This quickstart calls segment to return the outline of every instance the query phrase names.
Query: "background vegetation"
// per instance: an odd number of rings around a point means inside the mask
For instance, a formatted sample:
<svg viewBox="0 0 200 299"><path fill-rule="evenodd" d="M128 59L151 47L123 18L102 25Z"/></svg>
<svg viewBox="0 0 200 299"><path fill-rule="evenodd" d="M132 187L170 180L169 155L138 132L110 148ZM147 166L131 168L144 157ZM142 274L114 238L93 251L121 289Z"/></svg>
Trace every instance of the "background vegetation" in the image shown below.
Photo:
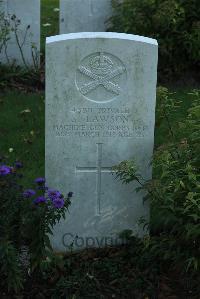
<svg viewBox="0 0 200 299"><path fill-rule="evenodd" d="M121 1L117 0L113 0L114 15L111 19L112 24L110 28L111 31L130 33L154 38L158 40L159 46L159 69L160 79L166 78L170 79L180 77L184 78L188 72L195 74L199 73L200 61L200 4L199 0L127 0Z"/></svg>

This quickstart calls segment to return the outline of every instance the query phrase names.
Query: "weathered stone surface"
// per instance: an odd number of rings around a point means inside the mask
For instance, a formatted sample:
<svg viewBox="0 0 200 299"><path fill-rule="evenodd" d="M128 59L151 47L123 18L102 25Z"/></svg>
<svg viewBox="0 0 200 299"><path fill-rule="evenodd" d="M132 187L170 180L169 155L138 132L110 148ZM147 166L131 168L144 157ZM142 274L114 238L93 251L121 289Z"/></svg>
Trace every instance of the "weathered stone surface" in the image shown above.
<svg viewBox="0 0 200 299"><path fill-rule="evenodd" d="M107 22L110 17L112 13L112 9L111 0L60 0L60 34L78 32L105 32L108 26L108 22Z"/></svg>
<svg viewBox="0 0 200 299"><path fill-rule="evenodd" d="M17 65L26 66L39 66L40 55L39 50L40 52L40 0L2 0L0 8L4 13L6 22L10 25L11 30L9 34L9 39L6 43L6 46L3 46L0 52L0 62L8 64L12 64L14 61Z"/></svg>
<svg viewBox="0 0 200 299"><path fill-rule="evenodd" d="M143 177L147 179L151 178L151 168L149 164L151 160L154 140L154 125L156 90L157 58L157 42L152 39L131 35L112 33L74 33L47 38L46 57L46 175L49 186L58 188L65 194L69 191L74 191L74 197L65 221L56 226L52 243L55 250L62 250L73 241L75 249L91 246L104 246L108 243L113 244L118 243L117 234L126 229L132 229L136 234L143 235L144 233L138 225L138 220L143 217L148 219L149 211L148 203L143 204L143 194L134 192L135 184L123 185L111 173L111 167L126 159L134 159Z"/></svg>

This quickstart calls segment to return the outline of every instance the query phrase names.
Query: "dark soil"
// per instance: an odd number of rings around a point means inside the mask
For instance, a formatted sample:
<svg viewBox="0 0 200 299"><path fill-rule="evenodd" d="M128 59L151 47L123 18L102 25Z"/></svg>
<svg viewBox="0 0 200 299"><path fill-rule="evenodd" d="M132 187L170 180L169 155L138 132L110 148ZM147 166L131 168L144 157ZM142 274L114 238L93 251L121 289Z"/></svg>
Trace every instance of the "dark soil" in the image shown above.
<svg viewBox="0 0 200 299"><path fill-rule="evenodd" d="M64 256L58 254L55 260L49 269L43 272L43 274L36 272L31 276L27 276L24 290L18 295L11 295L1 294L2 299L14 298L23 299L42 299L46 298L59 299L120 299L200 299L200 276L184 275L180 265L175 267L171 264L159 266L159 263L148 263L144 265L139 265L138 258L133 253L132 248L126 246L122 246L117 248L93 249L89 249L79 252L72 253Z"/></svg>

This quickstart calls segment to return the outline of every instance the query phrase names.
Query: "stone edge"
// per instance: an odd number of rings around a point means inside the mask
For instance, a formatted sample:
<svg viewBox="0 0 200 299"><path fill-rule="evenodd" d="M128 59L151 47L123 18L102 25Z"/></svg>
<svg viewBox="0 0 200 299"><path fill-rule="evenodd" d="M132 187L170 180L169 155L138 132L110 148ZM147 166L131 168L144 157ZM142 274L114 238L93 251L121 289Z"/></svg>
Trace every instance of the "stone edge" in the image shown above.
<svg viewBox="0 0 200 299"><path fill-rule="evenodd" d="M81 32L79 33L74 33L64 34L52 36L46 38L46 44L50 44L56 42L64 41L69 40L79 39L96 38L118 39L125 40L130 40L138 42L146 43L158 46L157 40L151 38L135 35L122 33L104 32Z"/></svg>

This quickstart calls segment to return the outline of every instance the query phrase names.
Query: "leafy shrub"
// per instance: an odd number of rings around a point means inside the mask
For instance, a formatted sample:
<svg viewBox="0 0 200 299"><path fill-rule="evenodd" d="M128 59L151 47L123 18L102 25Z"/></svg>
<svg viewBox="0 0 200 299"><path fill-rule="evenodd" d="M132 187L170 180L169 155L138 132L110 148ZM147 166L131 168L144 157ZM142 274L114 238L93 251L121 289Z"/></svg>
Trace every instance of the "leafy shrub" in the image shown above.
<svg viewBox="0 0 200 299"><path fill-rule="evenodd" d="M135 181L139 183L138 191L145 190L147 194L145 199L150 199L152 218L150 224L150 230L151 234L145 245L145 252L152 255L156 259L162 261L172 261L174 265L183 264L185 270L200 271L200 175L199 171L200 159L199 145L200 141L200 92L195 90L193 94L196 99L191 107L188 111L187 117L175 130L170 122L170 115L176 107L175 102L169 95L168 90L164 88L159 88L159 95L158 112L161 119L165 119L168 124L168 129L172 139L166 144L160 147L155 151L153 161L154 179L150 181L145 181L137 172L137 168L133 161L124 161L116 167L117 173L117 177L125 183Z"/></svg>
<svg viewBox="0 0 200 299"><path fill-rule="evenodd" d="M198 70L198 66L200 62L200 21L199 17L200 13L200 9L199 0L125 0L121 1L117 0L113 0L114 15L111 19L111 26L109 30L114 31L142 35L157 39L159 44L159 71L162 76L180 75L183 72L194 69Z"/></svg>
<svg viewBox="0 0 200 299"><path fill-rule="evenodd" d="M22 166L21 162L16 162L14 166L10 167L1 162L0 165L0 247L0 286L4 289L6 284L8 291L19 291L23 285L23 261L20 261L20 257L22 246L26 245L28 249L28 253L30 258L30 269L32 273L37 268L38 272L44 260L50 255L52 255L52 250L49 239L49 234L52 234L52 228L60 219L65 217L65 213L70 203L70 199L72 196L72 192L69 192L66 199L59 191L49 189L45 184L45 178L37 178L34 183L36 188L23 191L23 186L19 183L22 176L21 170Z"/></svg>
<svg viewBox="0 0 200 299"><path fill-rule="evenodd" d="M8 290L12 289L17 290L21 288L22 284L22 277L19 264L19 246L20 242L21 210L21 203L20 194L22 190L18 181L20 178L20 174L17 174L16 167L9 167L5 165L0 165L0 269L1 283L6 283L8 287Z"/></svg>

